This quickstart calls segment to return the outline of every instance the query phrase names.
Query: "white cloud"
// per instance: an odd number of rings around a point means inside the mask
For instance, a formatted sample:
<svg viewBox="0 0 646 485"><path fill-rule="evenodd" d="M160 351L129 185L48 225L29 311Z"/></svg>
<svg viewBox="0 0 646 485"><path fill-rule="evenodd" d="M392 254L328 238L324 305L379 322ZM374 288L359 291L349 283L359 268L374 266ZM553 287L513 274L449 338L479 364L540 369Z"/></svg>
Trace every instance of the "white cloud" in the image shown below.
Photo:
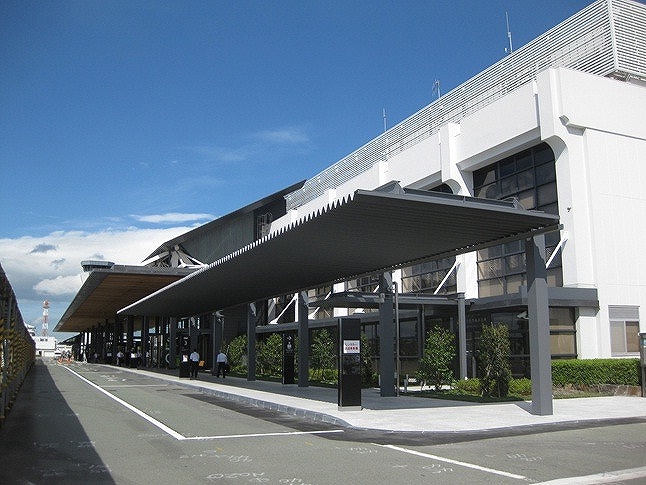
<svg viewBox="0 0 646 485"><path fill-rule="evenodd" d="M43 279L34 285L33 289L40 294L48 296L61 296L65 295L73 297L79 289L81 282L80 274L63 276L60 275L52 279Z"/></svg>
<svg viewBox="0 0 646 485"><path fill-rule="evenodd" d="M132 215L133 218L141 222L158 223L182 223L215 219L215 216L211 214L201 213L165 213L167 214L141 215Z"/></svg>
<svg viewBox="0 0 646 485"><path fill-rule="evenodd" d="M127 265L139 265L155 249L161 244L191 229L185 226L160 229L144 229L132 228L117 230L104 230L95 232L73 231L55 231L43 237L24 236L17 238L0 238L0 263L17 297L19 309L25 322L38 326L42 321L42 302L47 298L50 302L50 331L54 328L82 284L82 274L81 261L89 259L101 259ZM36 248L46 248L47 250L32 251Z"/></svg>
<svg viewBox="0 0 646 485"><path fill-rule="evenodd" d="M257 134L255 138L268 142L278 144L304 144L309 142L309 137L298 128L292 127L286 127L288 128L274 130L262 131Z"/></svg>
<svg viewBox="0 0 646 485"><path fill-rule="evenodd" d="M225 164L231 164L255 160L259 158L267 158L268 151L275 152L309 149L310 138L302 128L293 126L245 134L240 137L237 144L230 146L212 145L206 144L183 147L188 151L200 155L210 162L214 161Z"/></svg>

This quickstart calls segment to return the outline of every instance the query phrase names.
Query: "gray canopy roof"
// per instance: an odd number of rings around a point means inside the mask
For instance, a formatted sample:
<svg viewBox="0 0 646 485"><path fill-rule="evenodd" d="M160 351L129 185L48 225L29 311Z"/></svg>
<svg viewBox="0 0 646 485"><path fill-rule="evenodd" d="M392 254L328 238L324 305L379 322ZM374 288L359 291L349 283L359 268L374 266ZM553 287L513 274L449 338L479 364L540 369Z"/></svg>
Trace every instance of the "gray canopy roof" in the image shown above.
<svg viewBox="0 0 646 485"><path fill-rule="evenodd" d="M187 316L207 312L348 279L362 275L407 266L414 263L472 251L508 240L520 239L559 229L558 216L536 211L528 211L514 203L403 189L395 182L372 191L359 190L344 198L179 280L120 310L120 314L160 316Z"/></svg>

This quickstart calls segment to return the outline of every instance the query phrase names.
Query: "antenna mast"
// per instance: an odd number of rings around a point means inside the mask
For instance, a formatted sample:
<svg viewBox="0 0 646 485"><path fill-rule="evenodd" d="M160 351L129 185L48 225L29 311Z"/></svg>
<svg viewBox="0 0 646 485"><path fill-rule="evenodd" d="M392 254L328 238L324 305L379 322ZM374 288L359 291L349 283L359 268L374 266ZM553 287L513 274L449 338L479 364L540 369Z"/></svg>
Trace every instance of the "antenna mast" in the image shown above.
<svg viewBox="0 0 646 485"><path fill-rule="evenodd" d="M513 53L512 36L510 29L509 19L508 12L505 13L506 17L507 35L509 43L509 53Z"/></svg>
<svg viewBox="0 0 646 485"><path fill-rule="evenodd" d="M385 132L387 131L387 123L386 110L384 107L382 110L383 120L384 133Z"/></svg>
<svg viewBox="0 0 646 485"><path fill-rule="evenodd" d="M48 330L48 317L50 304L48 300L43 301L43 312L42 331L42 335L43 337L47 336Z"/></svg>

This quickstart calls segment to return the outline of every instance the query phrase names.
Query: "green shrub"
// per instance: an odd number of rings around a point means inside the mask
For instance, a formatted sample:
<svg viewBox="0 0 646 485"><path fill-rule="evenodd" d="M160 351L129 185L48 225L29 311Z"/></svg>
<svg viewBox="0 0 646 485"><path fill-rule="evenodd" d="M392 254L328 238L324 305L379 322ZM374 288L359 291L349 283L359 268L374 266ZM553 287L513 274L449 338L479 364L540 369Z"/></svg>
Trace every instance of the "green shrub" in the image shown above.
<svg viewBox="0 0 646 485"><path fill-rule="evenodd" d="M509 338L509 332L507 326L503 324L493 324L489 325L483 325L477 352L479 365L479 370L481 382L481 390L483 396L489 396L504 397L508 395L511 376L510 360L511 350Z"/></svg>
<svg viewBox="0 0 646 485"><path fill-rule="evenodd" d="M232 371L243 374L247 373L247 335L239 335L232 340L227 349L227 355L229 364Z"/></svg>
<svg viewBox="0 0 646 485"><path fill-rule="evenodd" d="M328 329L318 329L312 331L310 367L317 369L331 369L337 367L337 345Z"/></svg>
<svg viewBox="0 0 646 485"><path fill-rule="evenodd" d="M258 374L266 376L282 376L283 360L283 345L282 336L277 333L272 333L269 337L261 341L257 341L256 347L257 357L256 359Z"/></svg>
<svg viewBox="0 0 646 485"><path fill-rule="evenodd" d="M418 369L416 373L416 378L422 387L425 384L434 386L436 391L440 390L443 385L450 384L453 379L453 372L451 367L452 361L455 355L454 336L451 332L436 325L428 334L425 344L423 356L420 360Z"/></svg>
<svg viewBox="0 0 646 485"><path fill-rule="evenodd" d="M324 368L326 369L315 368L317 369L309 368L309 376L310 380L316 382L320 382L330 384L336 384L338 381L338 370L336 369Z"/></svg>
<svg viewBox="0 0 646 485"><path fill-rule="evenodd" d="M453 382L452 386L454 390L459 391L466 394L475 395L480 395L480 391L481 385L480 379L476 378L469 378L471 379L458 380Z"/></svg>
<svg viewBox="0 0 646 485"><path fill-rule="evenodd" d="M509 383L509 393L513 395L523 396L527 396L531 395L531 380L527 378L521 378L517 379L511 379Z"/></svg>
<svg viewBox="0 0 646 485"><path fill-rule="evenodd" d="M361 334L361 347L360 351L361 367L361 377L362 387L366 388L370 387L374 387L378 385L378 374L373 367L373 349L367 336L363 331Z"/></svg>
<svg viewBox="0 0 646 485"><path fill-rule="evenodd" d="M576 386L593 386L603 384L640 386L640 363L638 359L570 359L566 360L552 360L552 380L554 385L559 386L571 385Z"/></svg>

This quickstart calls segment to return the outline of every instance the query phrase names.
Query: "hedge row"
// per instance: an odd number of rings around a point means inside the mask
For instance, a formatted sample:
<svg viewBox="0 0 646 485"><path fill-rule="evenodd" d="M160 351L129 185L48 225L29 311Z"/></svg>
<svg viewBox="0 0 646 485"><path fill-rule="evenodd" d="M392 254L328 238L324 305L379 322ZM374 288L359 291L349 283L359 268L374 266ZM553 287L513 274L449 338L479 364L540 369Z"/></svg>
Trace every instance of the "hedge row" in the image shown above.
<svg viewBox="0 0 646 485"><path fill-rule="evenodd" d="M552 380L554 386L577 385L598 385L603 384L639 386L641 378L640 359L584 359L580 360L571 359L567 360L552 360Z"/></svg>

